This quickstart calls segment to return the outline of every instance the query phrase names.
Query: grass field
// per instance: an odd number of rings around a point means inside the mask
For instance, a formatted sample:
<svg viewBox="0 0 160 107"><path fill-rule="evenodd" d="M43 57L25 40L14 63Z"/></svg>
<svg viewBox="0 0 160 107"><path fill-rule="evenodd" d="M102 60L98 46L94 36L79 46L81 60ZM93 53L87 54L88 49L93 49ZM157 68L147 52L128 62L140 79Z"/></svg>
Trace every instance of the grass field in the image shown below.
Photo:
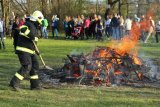
<svg viewBox="0 0 160 107"><path fill-rule="evenodd" d="M59 87L51 89L46 89L38 91L33 91L29 90L29 81L23 81L21 85L22 85L22 90L19 92L15 92L11 90L8 86L10 79L19 68L19 62L16 56L13 51L12 40L7 38L6 43L7 47L6 51L0 50L0 83L0 107L160 107L160 89L150 88L144 88L122 87L87 87L69 86ZM82 40L84 41L76 40L78 41L70 40L54 40L50 39L48 40L40 40L38 45L45 60L47 65L54 67L62 66L63 62L62 59L66 57L66 54L73 52L89 52L94 49L95 46L107 46L108 41L98 42L94 40ZM139 44L140 56L147 58L159 58L160 54L160 44Z"/></svg>

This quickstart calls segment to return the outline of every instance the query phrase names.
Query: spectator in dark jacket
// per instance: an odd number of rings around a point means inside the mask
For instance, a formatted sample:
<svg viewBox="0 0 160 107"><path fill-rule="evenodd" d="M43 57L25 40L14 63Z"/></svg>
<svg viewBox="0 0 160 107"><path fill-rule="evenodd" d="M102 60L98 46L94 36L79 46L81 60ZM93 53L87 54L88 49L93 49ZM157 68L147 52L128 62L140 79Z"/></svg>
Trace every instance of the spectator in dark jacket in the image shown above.
<svg viewBox="0 0 160 107"><path fill-rule="evenodd" d="M156 26L156 36L155 34L156 39L156 43L160 42L159 41L158 37L160 34L160 20Z"/></svg>
<svg viewBox="0 0 160 107"><path fill-rule="evenodd" d="M73 32L74 28L74 21L72 17L69 17L68 28L69 26L69 36L71 36L71 32Z"/></svg>
<svg viewBox="0 0 160 107"><path fill-rule="evenodd" d="M111 20L112 34L113 39L116 40L120 39L119 34L119 29L120 23L118 19L117 14L114 14L113 18Z"/></svg>
<svg viewBox="0 0 160 107"><path fill-rule="evenodd" d="M58 29L59 17L58 19L57 15L53 15L52 20L52 35L54 39L54 34L55 32L57 39L58 37Z"/></svg>
<svg viewBox="0 0 160 107"><path fill-rule="evenodd" d="M102 35L103 28L103 24L101 20L99 19L97 22L96 27L96 31L97 39L98 41L103 40Z"/></svg>
<svg viewBox="0 0 160 107"><path fill-rule="evenodd" d="M14 50L15 50L17 45L19 32L19 17L17 15L15 18L15 22L13 23L12 30L13 40Z"/></svg>
<svg viewBox="0 0 160 107"><path fill-rule="evenodd" d="M66 16L64 21L63 24L65 33L66 39L69 38L69 31L68 20L69 22L68 16Z"/></svg>
<svg viewBox="0 0 160 107"><path fill-rule="evenodd" d="M94 39L96 37L96 33L95 30L98 19L96 13L91 21L91 27L90 25L91 29L90 27L91 31L91 34Z"/></svg>

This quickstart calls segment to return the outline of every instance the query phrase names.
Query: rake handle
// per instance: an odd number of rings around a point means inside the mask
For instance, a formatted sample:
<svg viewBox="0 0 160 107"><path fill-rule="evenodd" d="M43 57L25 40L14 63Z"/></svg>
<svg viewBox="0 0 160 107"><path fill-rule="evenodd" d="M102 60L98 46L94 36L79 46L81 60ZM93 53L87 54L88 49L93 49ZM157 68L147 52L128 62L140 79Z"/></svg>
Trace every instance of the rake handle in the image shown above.
<svg viewBox="0 0 160 107"><path fill-rule="evenodd" d="M33 43L38 54L38 56L39 56L41 61L44 66L46 66L46 65L42 57L42 55L41 55L39 50L34 40Z"/></svg>

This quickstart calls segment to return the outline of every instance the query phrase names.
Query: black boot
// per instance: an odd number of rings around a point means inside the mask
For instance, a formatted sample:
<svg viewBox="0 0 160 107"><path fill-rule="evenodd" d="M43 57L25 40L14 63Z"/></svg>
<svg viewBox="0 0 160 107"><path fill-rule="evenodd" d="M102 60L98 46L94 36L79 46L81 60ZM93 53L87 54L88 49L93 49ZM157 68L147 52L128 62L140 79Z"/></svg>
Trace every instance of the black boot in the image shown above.
<svg viewBox="0 0 160 107"><path fill-rule="evenodd" d="M10 82L9 86L14 90L17 91L21 89L19 87L20 81L15 75Z"/></svg>
<svg viewBox="0 0 160 107"><path fill-rule="evenodd" d="M40 85L39 80L35 79L37 80L30 80L30 81L31 87L30 85L31 90L41 90L42 89Z"/></svg>

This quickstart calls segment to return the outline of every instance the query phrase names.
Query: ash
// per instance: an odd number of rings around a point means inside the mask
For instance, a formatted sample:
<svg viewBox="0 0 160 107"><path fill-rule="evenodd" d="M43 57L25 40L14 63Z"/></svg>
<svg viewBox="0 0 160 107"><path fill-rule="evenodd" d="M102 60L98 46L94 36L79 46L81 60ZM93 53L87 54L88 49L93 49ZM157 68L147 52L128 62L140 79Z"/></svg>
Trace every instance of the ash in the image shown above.
<svg viewBox="0 0 160 107"><path fill-rule="evenodd" d="M39 76L42 83L44 87L48 87L48 88L57 86L73 84L76 85L84 85L91 86L89 85L98 86L123 86L144 87L153 87L160 88L160 59L143 59L143 60L137 56L133 54L128 53L120 54L115 50L109 47L97 47L94 51L85 55L83 53L81 54L75 54L67 55L67 56L64 62L64 66L60 68L54 69L55 70L40 69Z"/></svg>

